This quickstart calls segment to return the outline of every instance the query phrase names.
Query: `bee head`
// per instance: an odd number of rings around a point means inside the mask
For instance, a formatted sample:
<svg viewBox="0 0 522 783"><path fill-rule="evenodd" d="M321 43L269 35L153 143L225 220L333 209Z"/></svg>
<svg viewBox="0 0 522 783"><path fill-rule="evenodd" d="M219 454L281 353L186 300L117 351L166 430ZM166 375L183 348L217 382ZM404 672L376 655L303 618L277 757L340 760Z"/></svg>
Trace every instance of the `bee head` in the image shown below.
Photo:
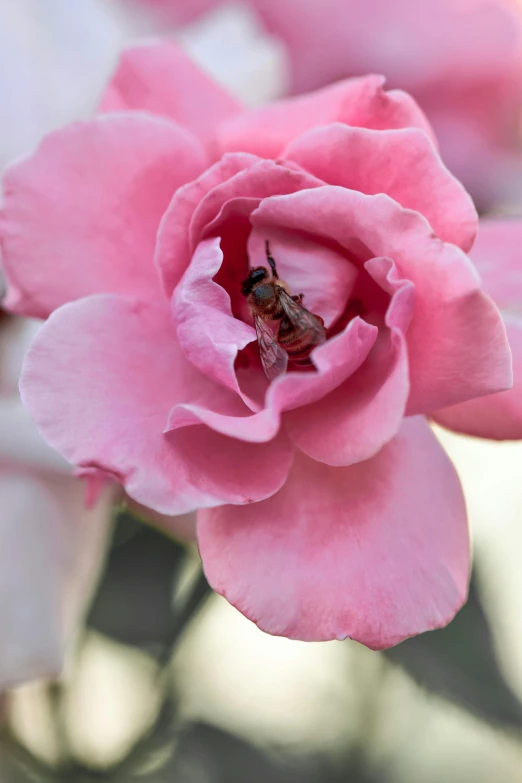
<svg viewBox="0 0 522 783"><path fill-rule="evenodd" d="M266 268L262 267L256 267L258 268L251 269L249 275L244 281L242 285L242 292L244 296L248 296L252 291L255 286L268 278L268 272Z"/></svg>

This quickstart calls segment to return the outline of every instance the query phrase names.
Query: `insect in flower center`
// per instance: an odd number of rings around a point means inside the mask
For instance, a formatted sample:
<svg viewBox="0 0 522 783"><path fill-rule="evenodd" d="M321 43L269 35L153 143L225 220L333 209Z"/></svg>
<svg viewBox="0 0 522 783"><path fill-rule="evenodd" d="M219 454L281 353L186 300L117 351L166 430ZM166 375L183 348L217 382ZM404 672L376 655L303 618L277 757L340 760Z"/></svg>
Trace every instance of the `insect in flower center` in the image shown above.
<svg viewBox="0 0 522 783"><path fill-rule="evenodd" d="M326 341L326 332L323 319L307 310L302 304L303 294L291 295L287 285L278 277L275 260L271 255L268 240L265 244L266 256L270 271L264 267L252 268L242 285L242 293L246 297L254 320L262 366L268 379L271 380L286 372L289 362L296 367L312 366L310 356L312 349Z"/></svg>

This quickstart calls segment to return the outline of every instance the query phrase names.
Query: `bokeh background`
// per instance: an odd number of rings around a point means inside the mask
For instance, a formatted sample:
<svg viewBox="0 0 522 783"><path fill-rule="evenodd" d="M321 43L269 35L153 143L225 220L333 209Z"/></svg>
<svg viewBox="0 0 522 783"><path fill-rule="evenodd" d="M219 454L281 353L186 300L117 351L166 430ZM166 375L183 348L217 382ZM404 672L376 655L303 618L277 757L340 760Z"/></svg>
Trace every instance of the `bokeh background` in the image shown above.
<svg viewBox="0 0 522 783"><path fill-rule="evenodd" d="M231 783L481 783L522 781L522 444L484 442L436 430L462 478L468 505L474 552L474 568L468 603L446 629L425 634L380 654L348 641L314 644L269 637L207 588L194 544L184 536L168 538L125 505L104 506L104 517L81 529L81 548L89 557L83 571L64 548L59 563L46 543L46 509L34 482L43 477L61 503L63 526L75 526L83 513L76 483L63 475L60 462L40 453L14 401L21 357L34 325L0 315L0 670L9 651L9 606L16 600L28 604L27 625L48 632L49 604L34 600L42 585L35 573L57 588L44 599L52 604L71 598L78 585L52 576L59 569L89 582L91 592L62 676L0 690L0 783L58 782ZM522 1L498 0L255 0L223 4L203 0L0 0L0 168L32 149L43 133L68 121L90 116L122 47L136 36L170 34L213 76L250 105L320 86L342 77L370 71L384 72L391 84L411 90L429 114L441 137L443 156L470 189L482 214L522 215ZM16 583L6 576L5 559L16 552L20 565Z"/></svg>

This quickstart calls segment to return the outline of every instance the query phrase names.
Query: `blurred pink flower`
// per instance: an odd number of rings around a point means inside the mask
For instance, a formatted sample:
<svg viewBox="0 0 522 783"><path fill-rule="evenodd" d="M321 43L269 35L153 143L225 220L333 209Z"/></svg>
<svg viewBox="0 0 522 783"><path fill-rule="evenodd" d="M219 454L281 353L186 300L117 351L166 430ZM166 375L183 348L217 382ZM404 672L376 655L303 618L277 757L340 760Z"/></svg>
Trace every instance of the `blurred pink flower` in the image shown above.
<svg viewBox="0 0 522 783"><path fill-rule="evenodd" d="M372 72L385 74L390 86L407 90L416 98L435 128L445 162L464 183L480 206L520 197L522 139L521 134L522 104L522 6L519 0L361 0L241 0L257 12L267 31L282 38L288 47L291 66L291 89L296 93L312 90L343 78ZM212 7L224 4L216 0L144 0L146 5L180 26Z"/></svg>
<svg viewBox="0 0 522 783"><path fill-rule="evenodd" d="M134 500L164 515L198 509L198 540L205 570L212 586L267 632L303 639L353 638L377 650L449 621L465 599L469 566L469 547L464 503L457 475L425 421L425 414L510 387L511 367L504 326L466 254L473 242L478 221L470 198L439 160L429 125L412 99L400 91L385 92L379 76L348 80L321 92L247 112L170 44L136 46L126 52L101 104L104 115L48 135L34 155L6 172L1 228L10 309L47 319L29 351L22 377L23 398L49 444L81 470L100 470L119 480ZM305 306L324 319L329 339L312 352L316 372L291 371L268 384L260 367L256 334L241 286L250 266L265 265L266 239L293 294L303 292Z"/></svg>

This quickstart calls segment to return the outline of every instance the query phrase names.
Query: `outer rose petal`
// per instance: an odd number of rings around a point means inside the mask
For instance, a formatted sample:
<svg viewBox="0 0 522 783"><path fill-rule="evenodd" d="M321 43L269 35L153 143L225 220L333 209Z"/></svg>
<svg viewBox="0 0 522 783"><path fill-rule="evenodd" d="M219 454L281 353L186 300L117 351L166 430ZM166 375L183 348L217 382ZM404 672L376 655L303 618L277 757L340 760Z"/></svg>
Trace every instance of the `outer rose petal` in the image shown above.
<svg viewBox="0 0 522 783"><path fill-rule="evenodd" d="M130 47L122 53L117 69L99 107L102 112L139 109L174 120L187 128L199 138L204 144L212 149L216 125L230 116L241 111L241 106L235 99L194 64L181 48L172 42L164 41L151 41Z"/></svg>
<svg viewBox="0 0 522 783"><path fill-rule="evenodd" d="M487 219L480 221L480 228L470 255L478 269L486 291L495 301L503 313L522 316L522 265L521 261L522 245L522 220L516 219Z"/></svg>
<svg viewBox="0 0 522 783"><path fill-rule="evenodd" d="M522 439L522 271L521 260L522 236L522 220L483 220L480 225L480 230L471 255L479 270L486 290L493 298L503 313L512 354L514 382L513 387L507 391L488 396L439 411L434 415L434 419L443 426L456 431L480 437L502 440L507 439Z"/></svg>
<svg viewBox="0 0 522 783"><path fill-rule="evenodd" d="M456 244L466 251L472 246L478 227L478 218L473 202L462 186L447 169L425 133L415 128L379 131L336 125L314 129L291 141L282 156L294 161L326 183L343 186L369 195L385 193L406 208L415 210L424 215L442 240Z"/></svg>
<svg viewBox="0 0 522 783"><path fill-rule="evenodd" d="M370 256L389 256L395 263L400 274L415 285L416 311L407 334L411 389L408 414L426 413L476 397L504 390L512 385L511 360L503 323L495 306L481 290L478 275L466 256L456 247L440 241L420 214L404 209L386 195L367 196L341 187L328 186L279 197L266 198L250 218L255 227L283 227L287 230L300 230L337 242L353 251L361 253L365 246Z"/></svg>
<svg viewBox="0 0 522 783"><path fill-rule="evenodd" d="M162 119L129 113L71 125L46 137L33 156L7 169L4 182L4 202L0 220L0 237L3 255L3 266L9 285L6 306L16 312L43 318L63 303L92 293L115 292L149 298L162 295L153 260L155 239L160 220L175 190L182 184L198 175L203 167L203 155L198 143L183 129Z"/></svg>
<svg viewBox="0 0 522 783"><path fill-rule="evenodd" d="M84 488L80 482L63 477L45 481L4 471L0 475L1 512L0 517L0 547L2 554L2 569L0 573L0 625L2 640L0 647L0 690L36 678L57 676L61 673L65 652L84 611L99 570L111 515L112 491L107 489L93 510L87 512L84 507Z"/></svg>
<svg viewBox="0 0 522 783"><path fill-rule="evenodd" d="M511 347L513 363L514 383L512 388L500 393L483 397L437 411L433 416L436 422L449 429L474 436L498 440L515 440L522 439L522 318L516 319L512 318L506 322L508 338Z"/></svg>
<svg viewBox="0 0 522 783"><path fill-rule="evenodd" d="M185 359L178 345L168 309L114 295L99 295L66 305L55 312L41 329L28 354L21 377L22 398L48 443L79 468L102 468L119 477L129 495L138 502L160 513L173 515L224 502L241 503L269 496L284 483L292 460L292 449L283 436L262 447L230 440L202 426L188 428L175 433L163 434L170 408L177 400L210 399L218 409L235 413L243 407L237 396L216 386L198 373Z"/></svg>
<svg viewBox="0 0 522 783"><path fill-rule="evenodd" d="M386 91L382 88L386 80L381 76L367 76L359 78L348 79L310 94L273 103L259 109L243 113L223 123L217 132L219 148L223 152L243 151L253 153L265 158L277 158L292 139L312 128L339 122L346 125L376 129L387 129L413 127L424 129L436 144L435 138L426 117L410 96L398 90Z"/></svg>
<svg viewBox="0 0 522 783"><path fill-rule="evenodd" d="M227 507L200 512L198 522L199 545L207 578L214 588L266 632L304 640L354 639L375 650L393 646L409 636L447 624L465 600L469 567L469 547L465 506L459 482L453 467L423 419L407 419L400 433L372 459L346 468L330 468L300 455L284 487L269 500L242 508Z"/></svg>

